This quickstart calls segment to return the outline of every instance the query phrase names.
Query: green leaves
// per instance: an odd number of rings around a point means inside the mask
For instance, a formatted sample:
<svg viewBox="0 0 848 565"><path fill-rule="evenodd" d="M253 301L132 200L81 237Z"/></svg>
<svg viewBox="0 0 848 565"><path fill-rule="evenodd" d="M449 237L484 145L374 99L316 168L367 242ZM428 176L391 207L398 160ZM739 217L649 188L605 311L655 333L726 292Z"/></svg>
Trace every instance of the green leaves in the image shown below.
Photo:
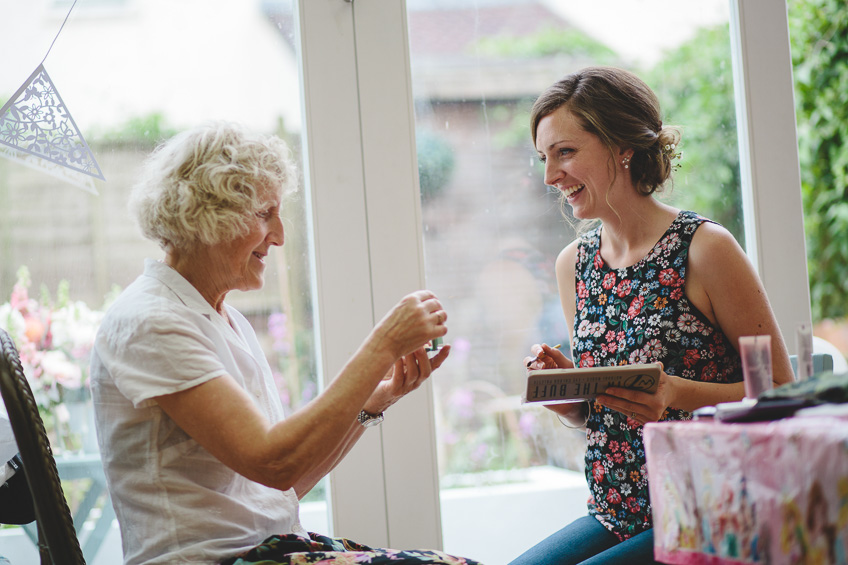
<svg viewBox="0 0 848 565"><path fill-rule="evenodd" d="M848 104L844 101L848 90L848 7L843 0L788 0L789 24L795 82L796 108L808 264L814 321L848 316ZM681 170L675 176L674 204L709 216L723 224L742 242L742 215L734 97L727 25L700 30L692 40L672 51L645 77L657 92L663 108L665 123L682 124L684 157Z"/></svg>
<svg viewBox="0 0 848 565"><path fill-rule="evenodd" d="M795 87L803 202L805 210L808 266L814 320L845 317L848 313L848 200L848 108L845 103L845 95L848 90L848 9L843 0L790 0L788 5Z"/></svg>
<svg viewBox="0 0 848 565"><path fill-rule="evenodd" d="M681 149L684 155L680 162L681 169L674 174L673 205L695 211L719 222L729 229L740 241L744 241L735 106L728 25L700 29L691 40L671 51L644 77L656 92L663 110L663 123L669 125L679 124L682 132Z"/></svg>

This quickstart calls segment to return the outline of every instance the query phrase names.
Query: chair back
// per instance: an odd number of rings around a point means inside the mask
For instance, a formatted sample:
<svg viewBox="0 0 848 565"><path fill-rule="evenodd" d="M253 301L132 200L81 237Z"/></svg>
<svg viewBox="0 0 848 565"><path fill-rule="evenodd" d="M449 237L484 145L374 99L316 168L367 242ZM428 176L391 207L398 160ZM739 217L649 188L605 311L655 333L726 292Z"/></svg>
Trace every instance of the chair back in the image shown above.
<svg viewBox="0 0 848 565"><path fill-rule="evenodd" d="M834 361L832 355L825 353L812 353L813 371L813 376L823 372L831 372L834 368ZM797 355L790 355L791 366L797 381L798 375L798 359Z"/></svg>
<svg viewBox="0 0 848 565"><path fill-rule="evenodd" d="M38 530L41 565L84 565L85 561L74 527L71 513L64 495L50 444L31 389L23 371L17 350L9 335L0 328L0 389L20 453L24 470L32 492Z"/></svg>

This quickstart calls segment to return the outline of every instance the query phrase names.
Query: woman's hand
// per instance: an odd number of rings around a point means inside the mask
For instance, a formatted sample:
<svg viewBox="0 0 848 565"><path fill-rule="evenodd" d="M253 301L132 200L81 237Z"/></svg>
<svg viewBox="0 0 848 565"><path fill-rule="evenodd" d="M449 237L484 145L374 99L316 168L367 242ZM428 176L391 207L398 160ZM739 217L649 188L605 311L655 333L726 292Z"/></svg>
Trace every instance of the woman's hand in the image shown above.
<svg viewBox="0 0 848 565"><path fill-rule="evenodd" d="M576 429L580 429L585 428L590 415L591 405L591 401L585 399L584 401L545 405L545 407L563 418L567 421L567 426Z"/></svg>
<svg viewBox="0 0 848 565"><path fill-rule="evenodd" d="M429 358L426 349L422 347L403 357L398 359L377 387L363 408L368 414L377 414L384 411L390 406L407 394L415 390L431 375L432 371L438 368L448 356L450 349L450 345L444 345L433 358Z"/></svg>
<svg viewBox="0 0 848 565"><path fill-rule="evenodd" d="M534 356L524 358L524 364L527 370L562 368L573 368L574 364L560 351L556 347L551 347L546 344L536 344L531 347L531 354Z"/></svg>
<svg viewBox="0 0 848 565"><path fill-rule="evenodd" d="M661 420L667 408L673 404L674 377L668 375L662 370L657 388L654 394L618 387L609 387L595 400L601 405L621 413L640 425Z"/></svg>
<svg viewBox="0 0 848 565"><path fill-rule="evenodd" d="M434 294L430 291L422 290L407 295L378 323L372 333L375 344L385 347L395 360L408 356L435 338L444 336L447 332L445 324L447 320L447 314Z"/></svg>
<svg viewBox="0 0 848 565"><path fill-rule="evenodd" d="M535 344L531 348L532 357L524 357L524 364L527 371L540 369L573 368L575 364L558 349L544 344ZM565 418L573 428L582 428L586 423L589 408L586 402L566 403L545 405L546 408Z"/></svg>

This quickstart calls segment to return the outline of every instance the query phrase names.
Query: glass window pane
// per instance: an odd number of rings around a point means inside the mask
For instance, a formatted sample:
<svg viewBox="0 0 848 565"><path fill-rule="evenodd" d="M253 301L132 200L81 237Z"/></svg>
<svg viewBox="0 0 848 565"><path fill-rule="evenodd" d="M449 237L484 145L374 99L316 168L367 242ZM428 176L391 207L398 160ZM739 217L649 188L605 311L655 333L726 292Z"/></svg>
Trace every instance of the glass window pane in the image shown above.
<svg viewBox="0 0 848 565"><path fill-rule="evenodd" d="M78 2L44 64L67 111L81 131L107 181L95 180L96 196L44 172L0 157L0 326L12 330L29 370L28 375L42 402L60 465L87 457L94 473L100 467L86 392L87 356L99 317L111 297L141 274L143 258L162 258L162 250L141 236L127 212L127 199L142 160L161 141L179 131L212 119L236 121L262 132L275 133L287 140L300 161L302 137L298 80L298 48L294 39L293 0L234 2L216 0L204 2ZM306 221L307 186L283 205L286 246L272 250L262 291L229 294L227 301L246 315L258 334L277 377L281 399L293 411L316 395L318 386L311 287L311 244ZM16 3L0 24L0 40L8 54L0 81L0 104L4 104L37 66L58 31L72 2ZM329 531L323 483L303 502L302 522L310 531ZM3 538L2 553L13 562L36 562L35 546L22 535ZM105 538L97 563L117 563L121 561L120 536L114 527ZM67 490L72 507L79 503L90 480ZM31 302L21 302L25 288Z"/></svg>
<svg viewBox="0 0 848 565"><path fill-rule="evenodd" d="M451 316L449 340L455 349L434 383L436 402L445 550L485 561L504 562L586 512L587 490L583 476L584 433L564 428L548 410L520 406L525 374L520 363L534 342L569 344L555 281L555 255L576 236L565 206L563 219L557 195L546 189L529 132L529 109L540 92L567 73L595 64L625 67L642 76L660 96L665 123L682 125L684 156L667 199L673 206L697 211L726 225L743 242L743 236L727 2L718 0L687 5L664 1L541 2L529 0L469 1L408 0L408 12L428 287L436 291ZM492 538L500 540L493 554L490 548Z"/></svg>

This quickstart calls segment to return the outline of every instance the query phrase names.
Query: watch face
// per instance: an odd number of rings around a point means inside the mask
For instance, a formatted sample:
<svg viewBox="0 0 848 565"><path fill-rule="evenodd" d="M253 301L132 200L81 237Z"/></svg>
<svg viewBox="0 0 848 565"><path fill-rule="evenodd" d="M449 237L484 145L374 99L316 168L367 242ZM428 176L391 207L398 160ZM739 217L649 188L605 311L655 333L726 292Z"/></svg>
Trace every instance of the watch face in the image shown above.
<svg viewBox="0 0 848 565"><path fill-rule="evenodd" d="M378 425L382 422L382 417L378 417L378 418L369 419L362 422L362 424L366 427L372 427Z"/></svg>

